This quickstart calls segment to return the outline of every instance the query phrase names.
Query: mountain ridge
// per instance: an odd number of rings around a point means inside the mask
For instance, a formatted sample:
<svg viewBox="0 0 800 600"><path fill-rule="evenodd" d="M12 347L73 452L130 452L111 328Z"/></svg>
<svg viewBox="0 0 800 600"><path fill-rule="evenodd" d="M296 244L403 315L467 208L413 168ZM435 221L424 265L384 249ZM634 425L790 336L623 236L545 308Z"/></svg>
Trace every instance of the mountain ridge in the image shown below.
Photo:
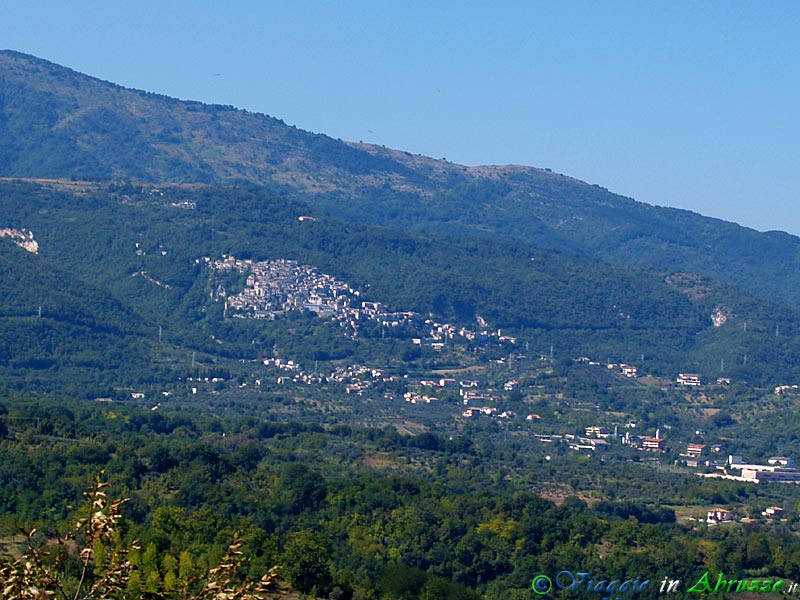
<svg viewBox="0 0 800 600"><path fill-rule="evenodd" d="M12 51L0 51L0 133L5 141L0 151L0 177L38 178L265 185L343 219L432 234L462 237L495 237L590 256L613 264L698 273L795 307L800 306L800 238L782 233L760 233L742 226L679 209L653 206L546 169L516 165L465 166L375 145L343 141L299 129L267 115L124 88L35 57Z"/></svg>

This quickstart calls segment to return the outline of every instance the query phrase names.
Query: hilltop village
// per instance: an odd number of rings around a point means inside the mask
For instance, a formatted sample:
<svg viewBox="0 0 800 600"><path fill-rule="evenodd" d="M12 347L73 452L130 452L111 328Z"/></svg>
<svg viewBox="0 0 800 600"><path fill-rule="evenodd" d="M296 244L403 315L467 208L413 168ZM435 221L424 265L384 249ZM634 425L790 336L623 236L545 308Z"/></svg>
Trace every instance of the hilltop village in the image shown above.
<svg viewBox="0 0 800 600"><path fill-rule="evenodd" d="M456 337L483 343L492 341L516 344L516 339L496 331L478 331L425 319L417 313L408 311L389 311L382 303L361 301L361 292L327 274L321 273L314 267L300 264L293 260L283 259L257 262L226 256L216 261L204 260L219 272L232 271L247 274L244 290L230 295L221 284L212 291L212 297L225 301L226 311L239 318L272 319L291 310L306 310L335 321L352 337L358 337L360 323L372 321L385 328L399 329L415 327L427 331L428 336L412 338L415 344L441 348Z"/></svg>
<svg viewBox="0 0 800 600"><path fill-rule="evenodd" d="M623 452L644 461L669 461L707 477L726 478L749 483L770 482L800 483L800 474L790 457L771 457L766 464L746 464L738 454L736 440L719 440L707 435L702 427L675 429L668 422L646 429L634 415L622 419L604 412L598 404L566 398L560 391L543 393L540 381L552 371L553 355L521 353L516 338L491 329L481 319L477 330L428 319L413 311L393 311L379 302L364 300L362 291L315 268L292 260L253 261L226 256L219 260L202 259L216 274L240 274L242 283L238 291L227 290L221 281L214 282L210 293L213 300L224 303L227 318L275 320L290 311L309 311L338 325L345 336L356 340L365 324L372 323L430 352L472 355L496 348L486 368L466 371L467 377L444 373L435 377L414 375L397 368L356 365L342 365L323 373L315 363L313 371L293 360L275 356L259 359L266 370L250 381L252 386L302 386L306 389L325 389L341 398L379 400L389 406L406 405L413 415L435 414L439 424L456 432L469 423L493 423L513 431L523 431L543 445L601 457L609 452ZM731 387L731 378L721 377L706 383L698 373L680 373L671 381L659 380L656 385L702 399ZM596 361L584 356L572 359L574 368L599 369L621 385L626 381L656 381L631 364ZM799 388L787 385L776 388L775 395L795 395ZM581 417L564 421L565 410Z"/></svg>

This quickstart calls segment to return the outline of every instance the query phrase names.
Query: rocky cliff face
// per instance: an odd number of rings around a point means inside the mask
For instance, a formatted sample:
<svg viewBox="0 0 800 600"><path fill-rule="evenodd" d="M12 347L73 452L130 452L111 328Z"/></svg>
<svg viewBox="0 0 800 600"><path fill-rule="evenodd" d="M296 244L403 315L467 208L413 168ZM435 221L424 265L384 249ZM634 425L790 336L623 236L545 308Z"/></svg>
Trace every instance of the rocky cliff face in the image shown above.
<svg viewBox="0 0 800 600"><path fill-rule="evenodd" d="M33 254L38 254L39 246L38 242L35 240L33 232L24 228L22 229L4 228L0 230L0 238L9 238L18 246Z"/></svg>

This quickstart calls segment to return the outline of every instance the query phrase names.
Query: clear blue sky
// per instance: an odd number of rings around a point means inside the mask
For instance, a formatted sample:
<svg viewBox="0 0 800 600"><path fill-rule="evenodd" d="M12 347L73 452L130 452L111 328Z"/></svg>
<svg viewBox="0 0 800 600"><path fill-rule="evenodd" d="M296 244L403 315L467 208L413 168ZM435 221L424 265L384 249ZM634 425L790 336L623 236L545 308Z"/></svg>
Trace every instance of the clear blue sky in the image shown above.
<svg viewBox="0 0 800 600"><path fill-rule="evenodd" d="M140 0L133 2L74 0L3 0L0 16L0 47L24 51L121 85L273 115L297 127L349 140L363 140L468 165L517 163L549 168L652 204L686 208L762 230L779 229L800 235L800 211L796 204L800 180L800 2L589 1L427 2L335 1Z"/></svg>

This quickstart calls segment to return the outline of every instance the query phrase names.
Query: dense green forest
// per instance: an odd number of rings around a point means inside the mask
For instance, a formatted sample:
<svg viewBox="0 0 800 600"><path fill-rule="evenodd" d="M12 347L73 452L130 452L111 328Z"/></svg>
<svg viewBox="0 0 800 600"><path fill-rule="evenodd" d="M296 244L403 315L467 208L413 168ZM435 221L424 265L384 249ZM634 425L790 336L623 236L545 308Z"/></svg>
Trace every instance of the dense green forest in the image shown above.
<svg viewBox="0 0 800 600"><path fill-rule="evenodd" d="M5 398L3 413L1 515L4 548L14 554L22 540L12 536L18 527L37 527L39 539L67 529L81 506L81 493L97 472L104 469L114 497L130 498L123 508L122 541L137 539L141 549L130 555L136 571L128 595L160 591L175 594L198 573L214 565L237 534L245 543L249 577L257 579L277 564L294 590L329 598L530 598L532 579L542 573L554 578L559 571L590 572L596 579L651 580L651 588L636 595L653 598L662 578L681 579L683 591L706 571L744 578L800 579L796 515L783 522L762 521L714 527L676 517L675 502L701 506L724 502L762 504L774 498L733 482L689 481L666 471L643 478L634 464L605 465L607 478L620 480L619 497L562 497L557 504L534 493L532 482L560 477L551 464L526 460L524 479L508 478L509 468L519 459L481 434L457 442L435 436L405 438L392 429L328 428L248 417L216 418L197 416L194 411L155 412L118 404L90 404L38 399L33 403L20 396ZM588 476L592 468L575 458L564 477Z"/></svg>
<svg viewBox="0 0 800 600"><path fill-rule="evenodd" d="M613 194L601 187L539 170L510 167L490 170L485 178L476 180L459 171L454 172L434 198L405 190L388 188L363 190L355 195L349 190L319 193L314 203L337 217L407 230L459 237L488 237L591 256L611 264L695 273L794 306L799 302L793 288L800 249L797 238L782 232L761 233L735 224L705 217L683 210L652 206Z"/></svg>

